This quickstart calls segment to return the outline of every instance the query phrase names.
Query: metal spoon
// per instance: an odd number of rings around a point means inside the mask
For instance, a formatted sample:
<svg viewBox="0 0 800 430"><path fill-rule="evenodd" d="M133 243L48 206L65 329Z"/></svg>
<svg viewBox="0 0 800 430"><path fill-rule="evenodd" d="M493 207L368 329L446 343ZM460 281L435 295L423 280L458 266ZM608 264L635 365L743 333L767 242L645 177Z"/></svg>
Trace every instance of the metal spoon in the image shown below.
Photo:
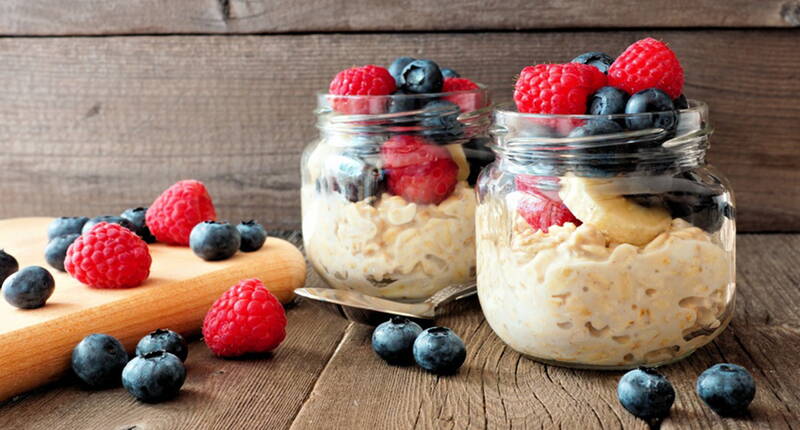
<svg viewBox="0 0 800 430"><path fill-rule="evenodd" d="M349 320L369 325L377 325L396 315L423 320L431 320L435 318L437 308L441 305L473 295L477 292L476 283L468 283L449 286L441 290L423 302L417 303L407 303L375 297L353 291L327 288L301 288L293 290L297 295L311 300L322 307Z"/></svg>

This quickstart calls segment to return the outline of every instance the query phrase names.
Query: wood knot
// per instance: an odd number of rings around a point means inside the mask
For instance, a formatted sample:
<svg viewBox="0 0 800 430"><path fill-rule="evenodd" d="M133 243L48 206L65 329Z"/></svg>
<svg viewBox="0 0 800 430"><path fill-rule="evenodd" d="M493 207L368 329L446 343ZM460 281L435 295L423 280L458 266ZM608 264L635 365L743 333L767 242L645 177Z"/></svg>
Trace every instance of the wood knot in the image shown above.
<svg viewBox="0 0 800 430"><path fill-rule="evenodd" d="M800 2L792 2L783 4L782 8L780 13L783 20L792 26L800 26Z"/></svg>

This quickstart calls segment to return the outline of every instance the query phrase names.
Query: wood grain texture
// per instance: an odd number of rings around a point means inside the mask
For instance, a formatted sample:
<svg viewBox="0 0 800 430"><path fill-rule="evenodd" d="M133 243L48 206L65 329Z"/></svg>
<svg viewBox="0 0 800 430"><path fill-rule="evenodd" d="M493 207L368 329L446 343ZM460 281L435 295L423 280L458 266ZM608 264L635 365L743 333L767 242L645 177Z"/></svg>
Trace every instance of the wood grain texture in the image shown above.
<svg viewBox="0 0 800 430"><path fill-rule="evenodd" d="M351 325L293 424L292 429L339 428L434 428L441 429L502 428L551 429L648 428L621 407L616 398L616 384L622 373L574 370L540 364L524 358L506 346L494 335L482 316L475 298L450 306L436 324L452 327L465 340L468 352L467 361L456 376L437 377L414 367L394 367L385 365L370 349L370 327ZM800 277L800 236L776 235L765 236L739 235L739 269L737 307L732 325L715 341L685 360L662 369L677 391L677 400L662 429L796 429L800 420L800 376L792 365L800 351L800 291L796 282ZM751 370L758 385L756 397L746 418L723 419L715 415L694 393L695 378L708 366L721 361L736 362Z"/></svg>
<svg viewBox="0 0 800 430"><path fill-rule="evenodd" d="M288 0L106 0L101 2L82 0L4 0L0 6L0 35L70 35L222 33L228 34L312 32L501 30L533 30L562 28L752 27L795 27L800 25L800 3L792 0L693 0L678 0L667 2L657 0L588 2L581 0L458 0L446 2L423 0L392 1L388 0L325 0L300 2Z"/></svg>
<svg viewBox="0 0 800 430"><path fill-rule="evenodd" d="M167 185L190 176L207 182L222 217L234 221L257 218L271 228L299 227L299 161L302 148L315 137L314 118L315 92L324 88L336 72L353 64L386 63L401 53L432 58L492 87L496 101L509 100L515 74L530 63L567 61L576 53L600 48L615 54L637 39L649 34L672 43L686 69L688 96L708 101L715 130L710 158L732 181L737 194L740 231L800 231L800 107L794 95L800 94L798 30L735 30L726 31L694 31L542 33L404 34L196 37L23 38L0 39L0 81L4 83L0 108L0 165L0 217L20 216L118 213L129 206L149 204Z"/></svg>
<svg viewBox="0 0 800 430"><path fill-rule="evenodd" d="M164 326L184 334L193 334L199 331L208 308L222 293L242 279L260 278L283 303L292 302L294 289L302 286L307 275L303 255L290 242L270 237L260 251L249 253L241 253L223 262L206 262L198 258L188 248L154 244L149 247L153 261L149 278L140 287L127 289L96 289L87 287L65 273L50 269L57 287L44 308L30 310L17 309L3 300L0 305L0 401L54 380L67 372L73 347L84 337L92 333L104 333L117 337L130 352L145 333ZM33 265L49 268L44 258L49 218L19 218L0 221L0 244L25 267Z"/></svg>

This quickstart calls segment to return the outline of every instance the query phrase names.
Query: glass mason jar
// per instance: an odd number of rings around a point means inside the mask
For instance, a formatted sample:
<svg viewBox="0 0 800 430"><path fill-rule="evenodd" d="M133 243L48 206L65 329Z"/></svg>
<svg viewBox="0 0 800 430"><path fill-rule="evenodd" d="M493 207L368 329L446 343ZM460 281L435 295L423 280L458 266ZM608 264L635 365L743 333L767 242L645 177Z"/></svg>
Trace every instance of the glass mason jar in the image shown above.
<svg viewBox="0 0 800 430"><path fill-rule="evenodd" d="M493 160L488 133L491 117L488 92L482 85L479 89L439 94L374 96L318 96L317 123L320 136L305 149L302 160L302 226L306 255L317 273L333 288L350 289L378 297L405 300L425 299L446 286L475 281L474 215L476 200L473 187L480 170Z"/></svg>
<svg viewBox="0 0 800 430"><path fill-rule="evenodd" d="M663 364L681 359L715 338L728 324L733 312L735 288L735 231L733 194L727 182L705 159L711 133L707 105L693 100L688 109L671 112L605 116L521 114L512 105L497 108L492 132L497 160L483 171L477 184L479 204L476 210L477 270L478 292L483 311L494 332L512 348L536 360L569 367L612 369ZM602 120L625 125L619 128Z"/></svg>

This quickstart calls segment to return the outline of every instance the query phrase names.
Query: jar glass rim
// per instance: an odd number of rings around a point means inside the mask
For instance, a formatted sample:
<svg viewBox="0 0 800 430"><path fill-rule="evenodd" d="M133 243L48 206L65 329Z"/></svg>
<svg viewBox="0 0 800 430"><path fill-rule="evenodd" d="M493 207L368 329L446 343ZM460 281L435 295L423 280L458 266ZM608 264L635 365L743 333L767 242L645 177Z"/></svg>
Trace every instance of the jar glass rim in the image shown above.
<svg viewBox="0 0 800 430"><path fill-rule="evenodd" d="M433 93L411 94L399 94L377 95L339 95L331 94L327 92L319 91L315 94L321 106L327 104L330 99L355 100L364 100L383 99L390 100L429 99L431 100L450 96L454 96L468 94L488 94L489 91L487 86L481 83L475 83L479 87L475 89L457 91Z"/></svg>
<svg viewBox="0 0 800 430"><path fill-rule="evenodd" d="M495 115L501 115L509 118L530 119L545 119L566 120L570 119L579 120L616 119L626 119L640 117L649 117L654 115L663 114L676 111L680 114L691 113L695 112L701 114L707 111L708 106L705 102L694 99L688 99L689 108L684 109L680 109L673 111L663 111L636 113L630 114L625 113L619 114L602 115L580 114L540 114L519 112L513 102L507 102L498 104L494 106Z"/></svg>

